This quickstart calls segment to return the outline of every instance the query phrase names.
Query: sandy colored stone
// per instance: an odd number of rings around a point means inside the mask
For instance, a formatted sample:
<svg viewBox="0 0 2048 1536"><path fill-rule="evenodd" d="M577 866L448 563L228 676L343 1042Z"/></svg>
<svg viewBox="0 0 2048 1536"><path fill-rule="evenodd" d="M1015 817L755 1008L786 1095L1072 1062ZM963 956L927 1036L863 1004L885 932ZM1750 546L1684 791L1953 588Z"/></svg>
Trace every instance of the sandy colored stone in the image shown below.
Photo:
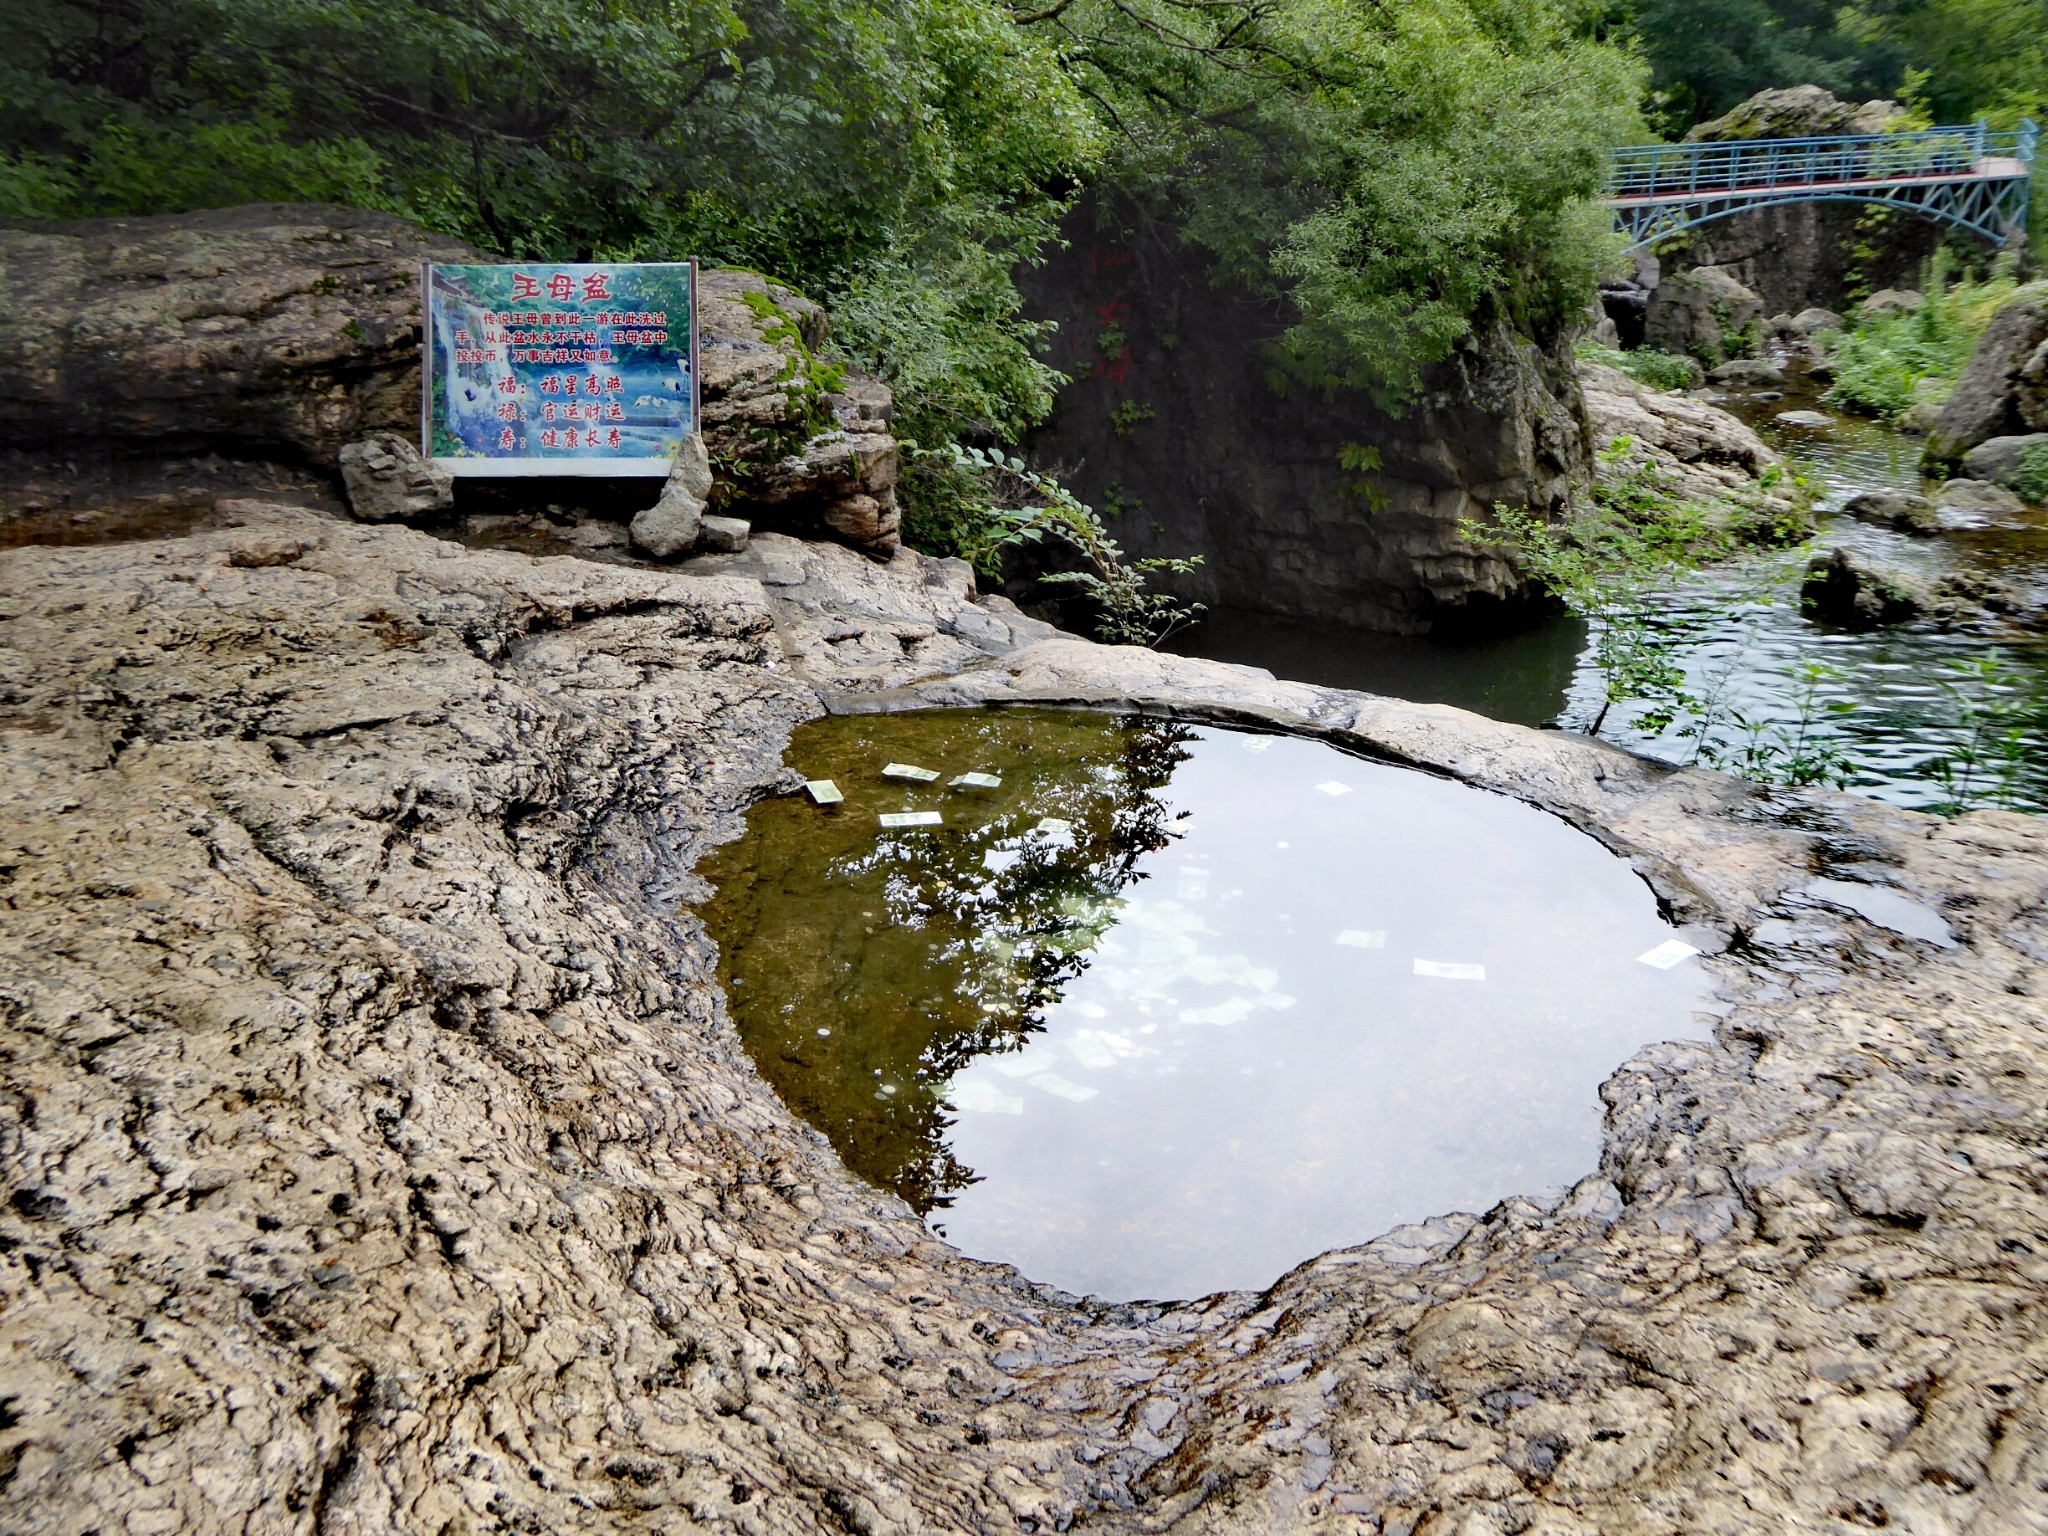
<svg viewBox="0 0 2048 1536"><path fill-rule="evenodd" d="M2048 1525L2048 1097L2048 843L2037 818L1985 812L1946 822L1845 795L1765 789L1450 710L1274 681L1255 671L1018 630L970 645L962 626L1010 620L938 564L763 537L747 552L663 571L467 550L423 535L243 503L240 526L162 542L0 554L0 1349L7 1528L40 1532L955 1532L1395 1533L2024 1532ZM759 794L795 788L777 756L793 724L843 697L869 708L1040 699L1273 724L1514 795L1569 819L1633 864L1707 958L1721 1010L1712 1040L1652 1046L1616 1066L1601 1160L1566 1197L1444 1217L1306 1262L1265 1290L1155 1307L1084 1304L958 1254L845 1169L755 1076L726 1019L690 867ZM1818 876L1886 885L1945 919L1954 948L1918 943L1805 893ZM828 635L839 623L896 641L893 670ZM257 538L301 548L284 563L237 563Z"/></svg>

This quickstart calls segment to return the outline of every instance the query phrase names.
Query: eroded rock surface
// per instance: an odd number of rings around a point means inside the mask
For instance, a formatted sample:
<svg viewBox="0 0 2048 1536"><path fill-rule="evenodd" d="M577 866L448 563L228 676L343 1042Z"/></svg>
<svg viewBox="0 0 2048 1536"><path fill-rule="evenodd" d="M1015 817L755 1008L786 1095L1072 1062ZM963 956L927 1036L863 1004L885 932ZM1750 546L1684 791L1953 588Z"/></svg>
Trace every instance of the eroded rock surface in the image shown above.
<svg viewBox="0 0 2048 1536"><path fill-rule="evenodd" d="M0 380L0 426L9 442L132 451L206 447L241 453L272 451L332 467L345 443L376 430L417 434L419 417L419 263L476 259L477 252L386 215L321 205L269 204L175 215L0 227L0 268L10 299L0 310L0 345L13 361Z"/></svg>
<svg viewBox="0 0 2048 1536"><path fill-rule="evenodd" d="M1596 449L1595 474L1612 484L1647 464L1671 492L1687 500L1707 504L1745 501L1774 518L1791 513L1792 501L1762 484L1782 461L1742 420L1705 402L1645 385L1614 368L1582 361L1579 376ZM1628 446L1619 453L1612 451L1621 438Z"/></svg>
<svg viewBox="0 0 2048 1536"><path fill-rule="evenodd" d="M421 534L241 503L232 526L170 542L0 554L0 1338L7 1528L28 1531L1119 1531L1666 1536L1675 1531L2036 1530L2048 1522L2047 846L2037 819L1985 812L1946 822L1847 796L1767 790L1436 707L1276 682L1253 671L1031 632L948 568L781 540L670 572L469 551ZM1129 705L1284 726L1519 796L1574 821L1633 863L1704 950L1726 1008L1713 1041L1646 1049L1610 1079L1603 1163L1565 1198L1446 1218L1306 1263L1265 1291L1155 1307L1086 1305L957 1254L844 1169L753 1074L724 1016L689 864L758 794L794 788L776 757L789 729L833 698L873 707L1030 699ZM1006 627L968 642L974 612Z"/></svg>

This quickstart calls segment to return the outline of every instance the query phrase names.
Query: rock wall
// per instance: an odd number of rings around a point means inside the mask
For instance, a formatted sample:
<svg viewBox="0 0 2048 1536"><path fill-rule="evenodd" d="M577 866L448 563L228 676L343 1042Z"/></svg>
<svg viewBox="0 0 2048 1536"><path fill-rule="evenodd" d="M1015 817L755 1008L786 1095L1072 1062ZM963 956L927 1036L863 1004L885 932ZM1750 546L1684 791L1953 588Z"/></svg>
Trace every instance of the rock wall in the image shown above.
<svg viewBox="0 0 2048 1536"><path fill-rule="evenodd" d="M1765 317L1816 308L1848 313L1856 299L1887 288L1918 289L1924 265L1941 242L1942 226L1914 215L1891 211L1880 221L1858 226L1868 209L1852 204L1807 202L1751 210L1698 227L1658 253L1665 274L1710 269L1735 280L1759 296Z"/></svg>
<svg viewBox="0 0 2048 1536"><path fill-rule="evenodd" d="M417 440L420 408L420 263L491 258L389 216L324 205L259 205L148 218L0 226L0 276L12 298L0 312L0 344L15 363L0 379L0 427L11 443L89 459L222 452L242 458L272 458L332 470L344 445L378 431ZM720 479L716 503L767 526L833 538L885 557L898 546L897 455L887 386L855 374L827 383L812 353L825 341L825 312L799 294L754 272L709 270L700 279L700 390L705 438ZM536 496L572 496L590 489L542 485Z"/></svg>
<svg viewBox="0 0 2048 1536"><path fill-rule="evenodd" d="M1032 313L1060 323L1056 363L1077 379L1060 394L1056 417L1030 443L1033 462L1062 474L1083 499L1109 515L1109 528L1133 556L1201 554L1204 568L1171 586L1206 603L1408 633L1476 626L1522 595L1520 578L1499 556L1468 547L1457 526L1499 502L1557 511L1586 470L1586 431L1568 361L1496 323L1432 372L1421 404L1396 419L1354 394L1275 393L1263 349L1287 324L1277 307L1210 285L1202 258L1159 228L1113 238L1076 219L1070 247L1021 279ZM1345 450L1376 452L1379 468L1345 467Z"/></svg>
<svg viewBox="0 0 2048 1536"><path fill-rule="evenodd" d="M2020 289L1996 312L1930 431L1924 457L1930 464L1952 468L1971 448L1997 437L2048 431L2048 282Z"/></svg>
<svg viewBox="0 0 2048 1536"><path fill-rule="evenodd" d="M243 502L191 538L0 555L0 1529L27 1535L504 1533L1089 1532L1186 1536L1687 1536L1749 1531L2029 1531L2048 1527L2048 1194L2039 1153L2048 1140L2048 851L2038 818L1985 812L1946 822L1845 795L1767 789L1445 709L1272 681L1247 670L1051 636L973 594L957 566L783 542L673 572L470 551L410 530ZM777 756L793 723L825 709L1035 700L1140 708L1314 735L1528 800L1583 827L1631 862L1700 949L1716 990L1713 1039L1647 1048L1609 1079L1602 1162L1569 1194L1446 1216L1305 1263L1263 1290L1170 1304L1092 1305L957 1253L843 1167L754 1073L727 1020L690 867L756 796L796 788Z"/></svg>

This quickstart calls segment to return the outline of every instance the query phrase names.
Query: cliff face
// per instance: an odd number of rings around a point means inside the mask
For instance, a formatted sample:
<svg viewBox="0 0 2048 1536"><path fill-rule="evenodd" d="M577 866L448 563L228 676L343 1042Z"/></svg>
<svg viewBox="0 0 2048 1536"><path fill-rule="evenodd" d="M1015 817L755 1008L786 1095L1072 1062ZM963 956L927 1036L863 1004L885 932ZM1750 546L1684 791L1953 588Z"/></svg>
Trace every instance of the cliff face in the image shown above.
<svg viewBox="0 0 2048 1536"><path fill-rule="evenodd" d="M1060 322L1056 363L1077 379L1061 393L1055 418L1030 444L1034 461L1069 478L1081 498L1109 514L1111 530L1133 556L1202 554L1205 565L1175 589L1212 604L1409 633L1476 625L1524 590L1511 566L1461 540L1457 524L1499 503L1559 510L1586 469L1588 435L1569 361L1495 324L1432 372L1423 401L1397 419L1356 395L1277 394L1269 385L1263 349L1287 324L1277 308L1210 285L1202 257L1161 234L1112 239L1077 220L1069 248L1021 280L1035 314ZM1378 469L1358 468L1362 449L1378 454Z"/></svg>

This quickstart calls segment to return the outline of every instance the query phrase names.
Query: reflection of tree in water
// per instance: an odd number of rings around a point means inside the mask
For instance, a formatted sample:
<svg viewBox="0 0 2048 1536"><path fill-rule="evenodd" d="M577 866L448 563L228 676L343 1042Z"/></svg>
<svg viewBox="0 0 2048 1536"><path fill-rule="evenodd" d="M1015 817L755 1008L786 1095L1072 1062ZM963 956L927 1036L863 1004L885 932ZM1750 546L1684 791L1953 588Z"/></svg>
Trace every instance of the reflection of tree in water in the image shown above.
<svg viewBox="0 0 2048 1536"><path fill-rule="evenodd" d="M849 802L829 817L797 798L766 802L751 815L749 836L716 854L703 871L719 890L703 914L721 945L734 1015L755 1061L793 1109L826 1133L851 1167L927 1213L975 1178L944 1145L951 1114L940 1095L949 1079L976 1057L1022 1046L1114 921L1140 859L1171 840L1167 809L1159 798L1193 733L1165 722L1044 710L836 718L807 725L792 744L790 762L810 774L838 777ZM890 759L1002 774L998 791L906 790L874 775ZM876 832L875 812L910 805L943 809L943 828ZM1071 824L1065 832L1037 830L1046 817Z"/></svg>

